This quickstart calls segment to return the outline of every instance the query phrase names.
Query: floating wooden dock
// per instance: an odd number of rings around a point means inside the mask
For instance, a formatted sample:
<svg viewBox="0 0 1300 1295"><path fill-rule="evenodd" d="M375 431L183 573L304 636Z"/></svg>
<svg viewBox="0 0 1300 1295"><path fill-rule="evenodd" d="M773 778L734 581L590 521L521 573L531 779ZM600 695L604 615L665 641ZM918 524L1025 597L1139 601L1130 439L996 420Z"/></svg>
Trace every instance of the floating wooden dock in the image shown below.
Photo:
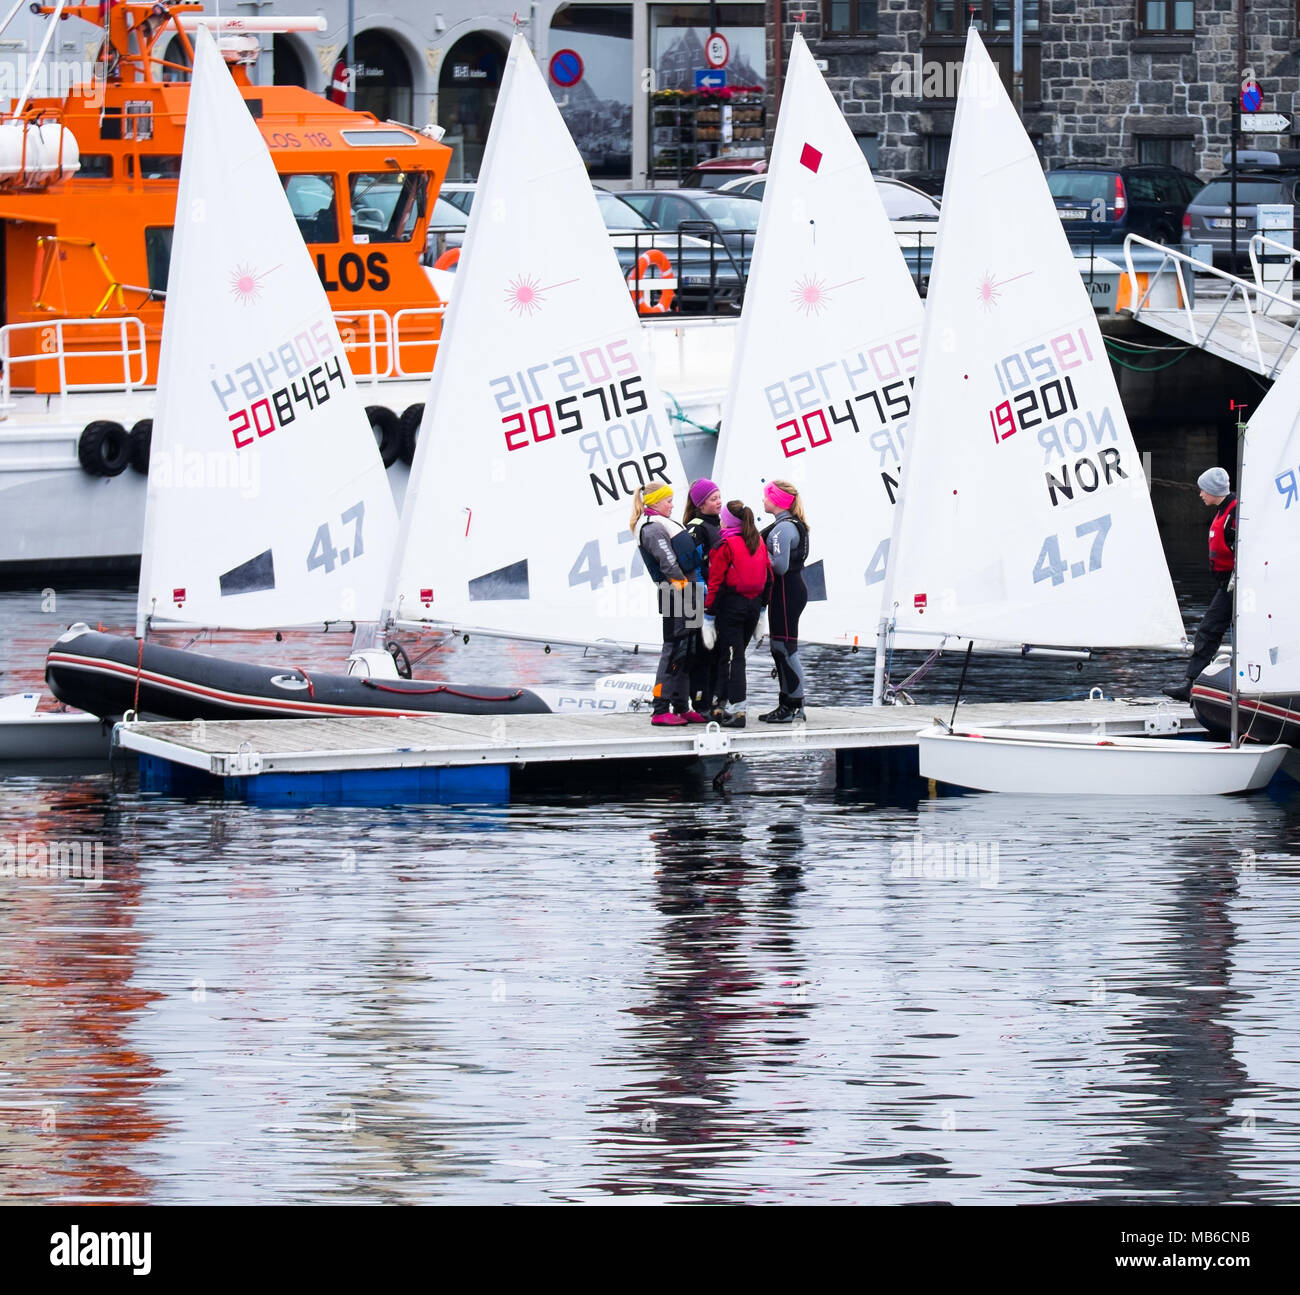
<svg viewBox="0 0 1300 1295"><path fill-rule="evenodd" d="M322 803L502 802L509 799L512 772L543 765L589 766L622 761L716 761L814 751L835 753L840 785L881 785L916 776L916 733L939 715L948 718L951 706L811 707L803 724L769 725L756 721L757 706L745 730L709 726L652 727L647 714L501 716L429 715L406 717L132 723L116 726L115 745L139 756L143 789L173 794L216 794L262 803ZM1199 730L1189 709L1154 697L1132 701L1098 700L967 705L959 711L962 724L1124 734Z"/></svg>

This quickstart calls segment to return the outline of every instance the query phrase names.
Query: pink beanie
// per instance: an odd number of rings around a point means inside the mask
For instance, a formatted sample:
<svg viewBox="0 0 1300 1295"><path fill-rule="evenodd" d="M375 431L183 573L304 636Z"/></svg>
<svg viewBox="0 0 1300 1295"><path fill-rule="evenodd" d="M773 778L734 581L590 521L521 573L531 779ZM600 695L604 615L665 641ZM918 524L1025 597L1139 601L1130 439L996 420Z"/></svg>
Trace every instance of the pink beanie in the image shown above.
<svg viewBox="0 0 1300 1295"><path fill-rule="evenodd" d="M689 490L689 498L698 509L710 495L720 489L712 480L702 478L693 483Z"/></svg>

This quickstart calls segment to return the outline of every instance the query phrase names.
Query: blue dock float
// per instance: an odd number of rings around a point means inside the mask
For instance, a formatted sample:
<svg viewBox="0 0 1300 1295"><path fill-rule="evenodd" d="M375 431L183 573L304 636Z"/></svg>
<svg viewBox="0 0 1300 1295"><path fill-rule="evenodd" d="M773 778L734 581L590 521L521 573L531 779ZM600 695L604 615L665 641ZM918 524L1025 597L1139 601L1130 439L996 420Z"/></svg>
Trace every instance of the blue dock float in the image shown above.
<svg viewBox="0 0 1300 1295"><path fill-rule="evenodd" d="M917 733L949 706L811 707L803 724L784 725L652 727L646 714L489 716L429 714L397 717L123 723L114 728L114 746L137 755L142 790L173 796L216 796L262 805L307 804L497 804L509 802L515 776L539 770L588 778L597 770L650 764L661 771L719 769L737 759L820 751L835 755L838 786L895 789L917 782ZM959 709L963 724L1119 735L1200 731L1189 711L1157 697L1127 701L1103 700L978 704Z"/></svg>

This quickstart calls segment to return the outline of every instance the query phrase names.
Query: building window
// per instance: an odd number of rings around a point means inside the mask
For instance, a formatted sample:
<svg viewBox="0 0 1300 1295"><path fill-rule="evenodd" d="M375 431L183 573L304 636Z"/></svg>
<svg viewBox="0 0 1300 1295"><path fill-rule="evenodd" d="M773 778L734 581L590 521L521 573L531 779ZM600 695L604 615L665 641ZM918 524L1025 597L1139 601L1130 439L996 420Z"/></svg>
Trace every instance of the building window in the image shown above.
<svg viewBox="0 0 1300 1295"><path fill-rule="evenodd" d="M874 172L879 166L879 155L880 143L878 135L865 133L863 134L855 134L855 138L861 150L864 157Z"/></svg>
<svg viewBox="0 0 1300 1295"><path fill-rule="evenodd" d="M930 35L949 36L964 36L969 27L973 27L985 34L1012 34L1013 0L927 0L927 30ZM1039 0L1023 0L1024 32L1036 34L1039 30Z"/></svg>
<svg viewBox="0 0 1300 1295"><path fill-rule="evenodd" d="M1148 35L1188 35L1194 32L1194 0L1138 0L1138 21L1140 33Z"/></svg>
<svg viewBox="0 0 1300 1295"><path fill-rule="evenodd" d="M1194 172L1196 163L1193 137L1140 137L1136 138L1137 159L1140 164L1168 165L1187 172Z"/></svg>
<svg viewBox="0 0 1300 1295"><path fill-rule="evenodd" d="M842 36L875 35L878 31L878 0L823 0L823 31L826 36Z"/></svg>
<svg viewBox="0 0 1300 1295"><path fill-rule="evenodd" d="M925 139L926 165L927 169L935 171L944 171L948 163L951 140L951 135L927 135Z"/></svg>

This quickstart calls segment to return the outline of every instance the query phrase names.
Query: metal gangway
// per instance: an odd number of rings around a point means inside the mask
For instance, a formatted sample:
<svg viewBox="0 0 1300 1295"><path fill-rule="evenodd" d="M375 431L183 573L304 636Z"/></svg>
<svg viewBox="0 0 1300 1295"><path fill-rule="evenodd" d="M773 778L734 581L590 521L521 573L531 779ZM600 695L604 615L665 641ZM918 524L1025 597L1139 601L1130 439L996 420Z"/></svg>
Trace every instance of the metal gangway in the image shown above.
<svg viewBox="0 0 1300 1295"><path fill-rule="evenodd" d="M1292 275L1300 280L1300 251L1258 233L1248 240L1253 279L1247 280L1198 260L1187 253L1137 235L1128 235L1123 246L1130 305L1121 310L1149 327L1273 380L1300 346L1300 303L1265 286L1264 265L1290 259ZM1134 267L1133 248L1153 249L1161 258L1140 269Z"/></svg>

